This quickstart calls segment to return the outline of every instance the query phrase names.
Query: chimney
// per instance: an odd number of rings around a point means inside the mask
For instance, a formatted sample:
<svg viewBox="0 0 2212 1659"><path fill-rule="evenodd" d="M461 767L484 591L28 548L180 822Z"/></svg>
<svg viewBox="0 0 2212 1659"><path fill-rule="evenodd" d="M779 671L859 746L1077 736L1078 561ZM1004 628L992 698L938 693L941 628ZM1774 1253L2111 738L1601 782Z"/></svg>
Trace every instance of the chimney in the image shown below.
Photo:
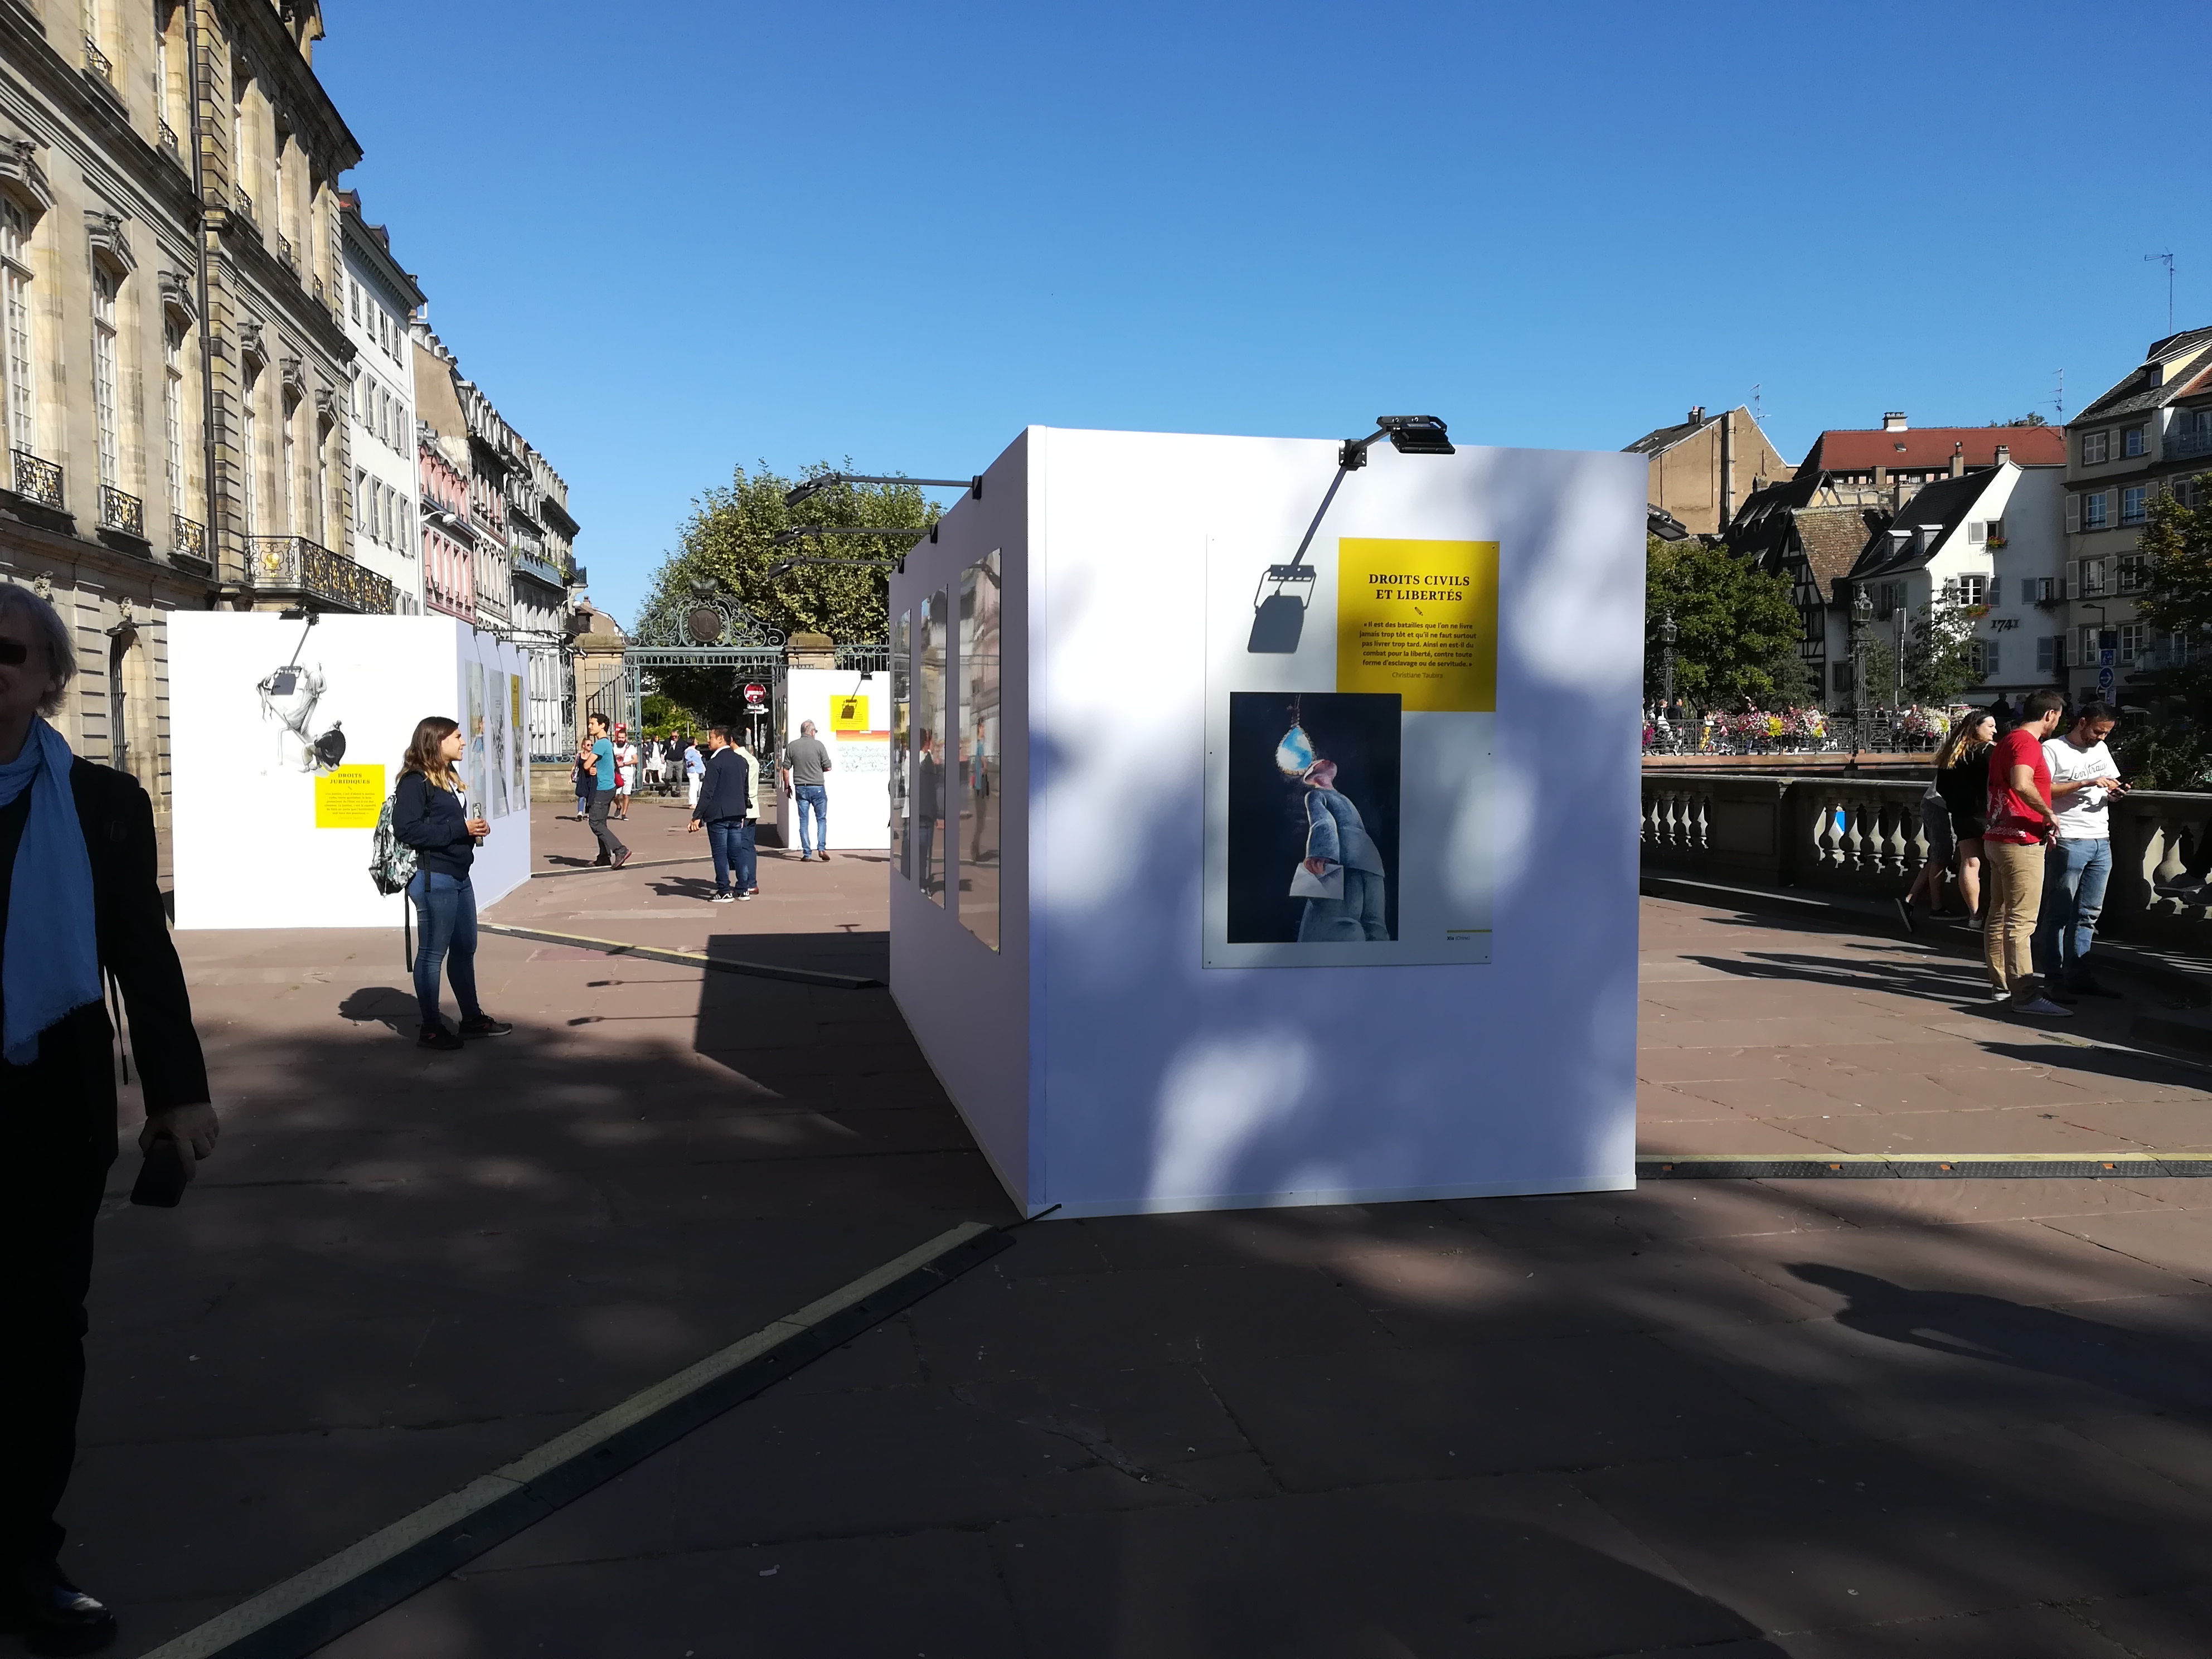
<svg viewBox="0 0 2212 1659"><path fill-rule="evenodd" d="M1705 416L1704 406L1692 406L1688 411L1686 423L1693 426L1701 424Z"/></svg>
<svg viewBox="0 0 2212 1659"><path fill-rule="evenodd" d="M1995 448L1995 461L1996 465L2002 465L2009 463L2011 459L2009 445L1999 444Z"/></svg>
<svg viewBox="0 0 2212 1659"><path fill-rule="evenodd" d="M1954 452L1949 463L1949 476L1955 478L1962 476L1966 468L1962 441L1954 441Z"/></svg>
<svg viewBox="0 0 2212 1659"><path fill-rule="evenodd" d="M1907 419L1905 411L1886 411L1883 416L1882 430L1886 432L1902 432L1907 430Z"/></svg>

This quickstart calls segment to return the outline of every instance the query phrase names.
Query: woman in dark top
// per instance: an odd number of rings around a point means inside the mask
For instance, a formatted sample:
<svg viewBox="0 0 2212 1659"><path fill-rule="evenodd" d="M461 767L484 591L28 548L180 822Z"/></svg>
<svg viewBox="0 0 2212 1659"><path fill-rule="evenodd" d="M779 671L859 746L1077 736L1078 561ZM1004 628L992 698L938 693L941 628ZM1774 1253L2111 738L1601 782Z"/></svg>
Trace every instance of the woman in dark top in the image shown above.
<svg viewBox="0 0 2212 1659"><path fill-rule="evenodd" d="M1960 720L1937 754L1934 785L1948 807L1957 848L1958 880L1964 908L1970 918L1978 914L1987 809L1989 757L1997 734L1997 721L1993 713L1984 710L1972 712Z"/></svg>
<svg viewBox="0 0 2212 1659"><path fill-rule="evenodd" d="M153 811L144 790L129 775L76 758L44 717L58 710L76 662L72 635L50 605L28 588L0 582L0 1628L23 1633L33 1654L86 1653L114 1639L116 1622L104 1604L73 1586L57 1566L64 1534L53 1517L70 1477L84 1369L83 1341L95 1219L117 1147L117 1071L101 978L111 975L124 996L147 1115L141 1148L171 1143L187 1176L214 1148L218 1129L181 968L170 939L160 890Z"/></svg>
<svg viewBox="0 0 2212 1659"><path fill-rule="evenodd" d="M458 1051L466 1037L504 1036L514 1028L485 1014L477 1001L474 970L477 928L471 873L475 848L489 832L488 822L466 811L465 782L453 767L466 748L458 722L442 716L422 719L406 752L392 806L393 835L416 851L417 868L406 890L421 921L421 941L413 971L421 1024L419 1047ZM444 1025L438 1006L441 964L445 966L462 1017L456 1033Z"/></svg>

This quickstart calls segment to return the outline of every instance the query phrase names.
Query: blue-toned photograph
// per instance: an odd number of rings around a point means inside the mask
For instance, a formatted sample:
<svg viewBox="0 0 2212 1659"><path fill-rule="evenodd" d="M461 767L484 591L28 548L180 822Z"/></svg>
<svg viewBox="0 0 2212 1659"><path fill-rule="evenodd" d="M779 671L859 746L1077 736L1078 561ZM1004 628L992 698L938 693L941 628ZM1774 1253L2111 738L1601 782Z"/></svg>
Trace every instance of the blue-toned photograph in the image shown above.
<svg viewBox="0 0 2212 1659"><path fill-rule="evenodd" d="M1230 694L1227 942L1233 944L1381 942L1396 939L1401 699L1384 694L1245 692Z"/></svg>

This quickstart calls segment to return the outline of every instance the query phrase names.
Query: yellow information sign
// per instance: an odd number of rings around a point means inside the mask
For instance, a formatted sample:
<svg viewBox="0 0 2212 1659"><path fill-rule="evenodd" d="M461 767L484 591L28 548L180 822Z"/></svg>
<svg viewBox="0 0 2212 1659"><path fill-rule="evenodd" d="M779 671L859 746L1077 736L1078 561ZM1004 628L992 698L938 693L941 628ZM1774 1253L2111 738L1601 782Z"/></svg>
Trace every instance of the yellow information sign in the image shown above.
<svg viewBox="0 0 2212 1659"><path fill-rule="evenodd" d="M319 829L375 829L386 797L386 768L380 763L337 767L314 778L315 826Z"/></svg>
<svg viewBox="0 0 2212 1659"><path fill-rule="evenodd" d="M833 736L865 735L870 732L869 697L863 696L834 696L830 701L831 726Z"/></svg>
<svg viewBox="0 0 2212 1659"><path fill-rule="evenodd" d="M1346 538L1339 542L1337 592L1337 691L1400 694L1405 712L1495 712L1496 703L1498 576L1498 545L1496 542Z"/></svg>

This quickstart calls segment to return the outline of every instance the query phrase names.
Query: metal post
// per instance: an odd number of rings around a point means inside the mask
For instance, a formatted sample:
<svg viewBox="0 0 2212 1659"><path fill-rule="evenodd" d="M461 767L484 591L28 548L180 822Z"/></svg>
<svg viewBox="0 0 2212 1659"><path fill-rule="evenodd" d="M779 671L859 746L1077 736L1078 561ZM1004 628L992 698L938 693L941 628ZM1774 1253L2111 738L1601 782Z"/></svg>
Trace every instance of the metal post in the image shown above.
<svg viewBox="0 0 2212 1659"><path fill-rule="evenodd" d="M1869 630L1874 608L1871 597L1862 586L1851 602L1850 638L1854 666L1855 750L1865 751L1870 737L1869 680Z"/></svg>

